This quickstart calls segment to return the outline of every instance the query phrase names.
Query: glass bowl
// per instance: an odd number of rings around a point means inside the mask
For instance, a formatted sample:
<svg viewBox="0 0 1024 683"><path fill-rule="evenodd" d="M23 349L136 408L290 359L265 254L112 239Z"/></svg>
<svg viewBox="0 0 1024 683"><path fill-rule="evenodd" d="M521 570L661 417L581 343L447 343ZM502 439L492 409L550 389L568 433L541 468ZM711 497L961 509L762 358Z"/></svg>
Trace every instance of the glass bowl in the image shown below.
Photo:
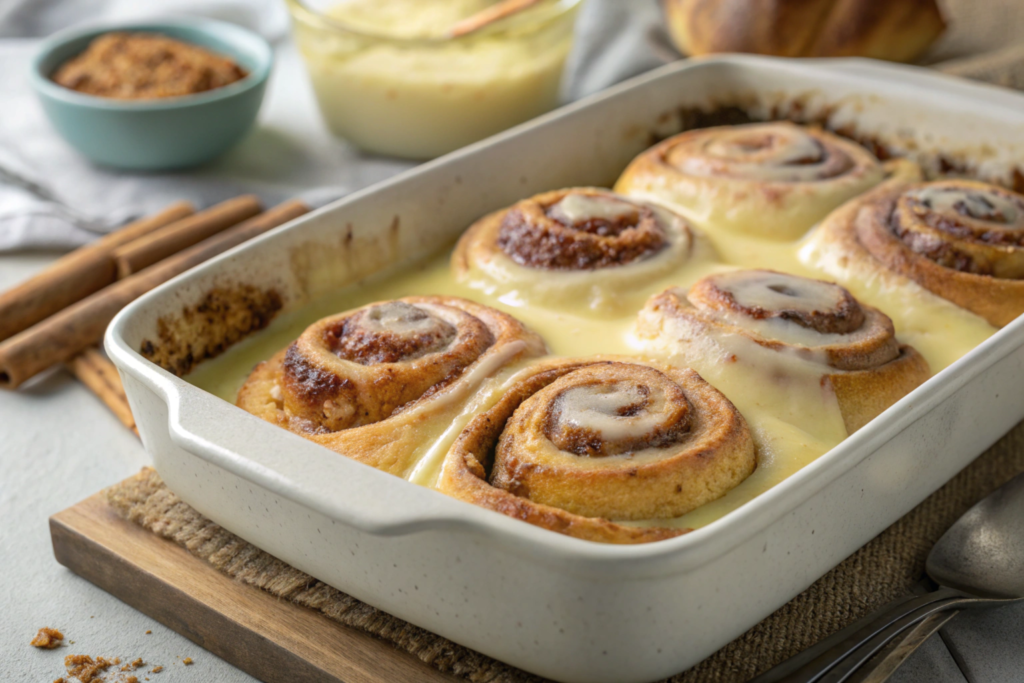
<svg viewBox="0 0 1024 683"><path fill-rule="evenodd" d="M380 0L289 0L295 39L307 65L324 119L334 133L371 152L413 159L431 159L537 116L557 106L565 62L572 45L575 15L582 0L546 0L471 33L455 37L436 30L424 36L423 27L431 20L446 27L444 15L429 15L429 0L409 0L407 12L384 16L385 4L369 5ZM433 1L436 8L451 10L456 4ZM361 14L373 14L372 21L359 21Z"/></svg>

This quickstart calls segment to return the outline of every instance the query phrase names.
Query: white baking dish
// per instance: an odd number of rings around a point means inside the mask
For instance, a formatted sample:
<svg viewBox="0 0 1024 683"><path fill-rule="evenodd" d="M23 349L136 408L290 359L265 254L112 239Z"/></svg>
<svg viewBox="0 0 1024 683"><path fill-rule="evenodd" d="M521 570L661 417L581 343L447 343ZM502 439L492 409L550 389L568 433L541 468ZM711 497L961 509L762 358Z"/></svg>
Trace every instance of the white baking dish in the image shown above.
<svg viewBox="0 0 1024 683"><path fill-rule="evenodd" d="M671 65L326 207L241 247L170 282L124 309L108 330L106 347L120 369L145 444L170 489L217 523L306 572L390 613L523 669L558 680L585 683L649 681L679 672L704 658L780 606L932 493L1024 416L1024 320L1018 320L934 378L838 447L767 493L701 530L673 539L640 546L608 546L565 537L444 496L356 463L245 413L145 360L138 351L144 340L156 338L158 318L172 319L215 288L247 284L280 292L286 310L379 269L421 257L449 242L477 216L536 192L567 185L610 184L632 156L650 144L652 131L674 132L680 109L738 102L763 111L782 102L799 102L798 113L826 112L834 123L920 150L943 148L951 160L978 161L984 174L999 175L1024 157L1024 96L913 69L858 61L795 61L729 56Z"/></svg>

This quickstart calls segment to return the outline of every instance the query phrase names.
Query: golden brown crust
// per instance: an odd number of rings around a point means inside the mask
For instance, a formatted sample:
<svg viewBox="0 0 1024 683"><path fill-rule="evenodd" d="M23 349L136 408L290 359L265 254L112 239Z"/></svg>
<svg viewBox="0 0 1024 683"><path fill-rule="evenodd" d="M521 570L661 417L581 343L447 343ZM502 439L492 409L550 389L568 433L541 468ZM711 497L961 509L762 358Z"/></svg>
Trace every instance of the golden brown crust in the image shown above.
<svg viewBox="0 0 1024 683"><path fill-rule="evenodd" d="M686 533L682 528L625 526L609 520L672 518L718 498L747 477L756 465L756 454L746 422L730 402L691 370L640 362L552 360L540 363L514 385L494 407L477 417L464 429L445 459L438 488L447 494L557 532L589 540L614 543L650 542ZM653 441L618 454L593 457L562 450L548 438L549 425L566 409L565 392L590 391L598 386L599 403L575 413L570 422L597 420L612 431L599 435L613 441L636 426L633 422L665 421L670 429L652 428ZM667 384L684 395L682 408L673 400L670 405L646 405L633 412L636 388L646 388L653 394L663 390ZM630 404L627 413L615 413L619 403ZM673 429L671 423L681 421L685 429Z"/></svg>
<svg viewBox="0 0 1024 683"><path fill-rule="evenodd" d="M664 140L635 158L616 183L616 192L656 200L689 218L704 231L725 230L781 240L795 240L840 204L881 182L886 174L880 162L867 149L823 130L782 122L773 122L695 129Z"/></svg>
<svg viewBox="0 0 1024 683"><path fill-rule="evenodd" d="M383 302L324 319L307 328L298 341L255 368L239 392L237 404L249 412L347 456L394 474L403 475L412 463L428 429L446 426L481 383L514 361L544 354L543 340L512 317L488 307L453 297L409 297L391 302Z"/></svg>
<svg viewBox="0 0 1024 683"><path fill-rule="evenodd" d="M908 345L901 345L898 357L889 362L868 370L829 374L824 380L829 383L837 398L847 431L851 435L916 388L931 376L931 372L927 362L917 350Z"/></svg>
<svg viewBox="0 0 1024 683"><path fill-rule="evenodd" d="M995 326L1004 326L1024 312L1024 282L1021 261L1024 257L1024 197L999 187L974 181L949 180L930 183L893 186L860 199L853 208L830 217L822 227L822 238L834 242L852 258L873 260L878 266L916 282L926 289L982 317ZM936 196L952 191L980 199L982 207L1005 200L1010 211L1018 211L1016 216L997 215L995 221L979 219L966 213L966 206L924 207L915 199L926 193Z"/></svg>
<svg viewBox="0 0 1024 683"><path fill-rule="evenodd" d="M846 427L851 434L931 376L928 366L916 349L897 343L893 322L881 312L860 302L838 285L770 271L736 271L706 277L687 293L673 288L652 297L638 318L637 333L643 343L666 352L682 354L688 348L703 348L704 339L731 349L723 358L751 352L729 340L745 339L763 349L780 352L771 364L775 372L801 377L814 367L814 377L833 386ZM759 300L772 312L795 307L801 315L820 322L819 329L793 320L791 316L749 315L750 306L719 308L706 295L707 290L728 289L733 280L746 288L740 290L748 300ZM859 327L850 327L850 321L861 320ZM850 316L851 305L860 315ZM763 365L766 359L750 361ZM843 323L835 328L837 316Z"/></svg>
<svg viewBox="0 0 1024 683"><path fill-rule="evenodd" d="M433 388L452 382L496 342L492 328L507 322L489 309L466 301L455 305L442 298L412 297L404 300L374 304L355 311L322 319L308 328L286 351L282 365L282 389L284 409L301 424L315 424L315 431L336 431L378 422Z"/></svg>
<svg viewBox="0 0 1024 683"><path fill-rule="evenodd" d="M677 46L684 54L695 55L723 52L742 52L792 57L827 56L863 56L896 61L910 61L922 53L943 31L945 24L935 0L892 0L885 2L874 0L662 0L670 33Z"/></svg>

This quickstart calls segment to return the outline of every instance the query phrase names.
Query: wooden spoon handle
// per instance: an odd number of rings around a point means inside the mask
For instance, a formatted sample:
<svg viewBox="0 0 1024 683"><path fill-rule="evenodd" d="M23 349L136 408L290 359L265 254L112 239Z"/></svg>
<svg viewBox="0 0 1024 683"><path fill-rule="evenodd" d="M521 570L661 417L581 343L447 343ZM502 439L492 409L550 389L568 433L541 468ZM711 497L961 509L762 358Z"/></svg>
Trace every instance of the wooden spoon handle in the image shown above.
<svg viewBox="0 0 1024 683"><path fill-rule="evenodd" d="M446 35L452 38L463 36L476 31L488 25L539 3L542 0L504 0L488 7L458 22L449 29Z"/></svg>

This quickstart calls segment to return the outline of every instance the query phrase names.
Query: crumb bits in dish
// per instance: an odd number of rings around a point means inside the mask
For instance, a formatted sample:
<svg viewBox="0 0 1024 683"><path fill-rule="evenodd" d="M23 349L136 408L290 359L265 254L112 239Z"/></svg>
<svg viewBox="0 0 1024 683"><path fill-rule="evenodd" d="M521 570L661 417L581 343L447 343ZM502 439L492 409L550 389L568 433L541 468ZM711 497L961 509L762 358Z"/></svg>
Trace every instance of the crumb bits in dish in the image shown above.
<svg viewBox="0 0 1024 683"><path fill-rule="evenodd" d="M54 649L60 646L65 636L59 631L55 629L45 627L40 629L30 644L35 647L45 649Z"/></svg>
<svg viewBox="0 0 1024 683"><path fill-rule="evenodd" d="M115 32L96 37L85 52L70 60L58 68L53 77L57 84L82 93L116 99L151 99L191 95L226 86L242 79L248 73L232 60L197 46L156 34Z"/></svg>

